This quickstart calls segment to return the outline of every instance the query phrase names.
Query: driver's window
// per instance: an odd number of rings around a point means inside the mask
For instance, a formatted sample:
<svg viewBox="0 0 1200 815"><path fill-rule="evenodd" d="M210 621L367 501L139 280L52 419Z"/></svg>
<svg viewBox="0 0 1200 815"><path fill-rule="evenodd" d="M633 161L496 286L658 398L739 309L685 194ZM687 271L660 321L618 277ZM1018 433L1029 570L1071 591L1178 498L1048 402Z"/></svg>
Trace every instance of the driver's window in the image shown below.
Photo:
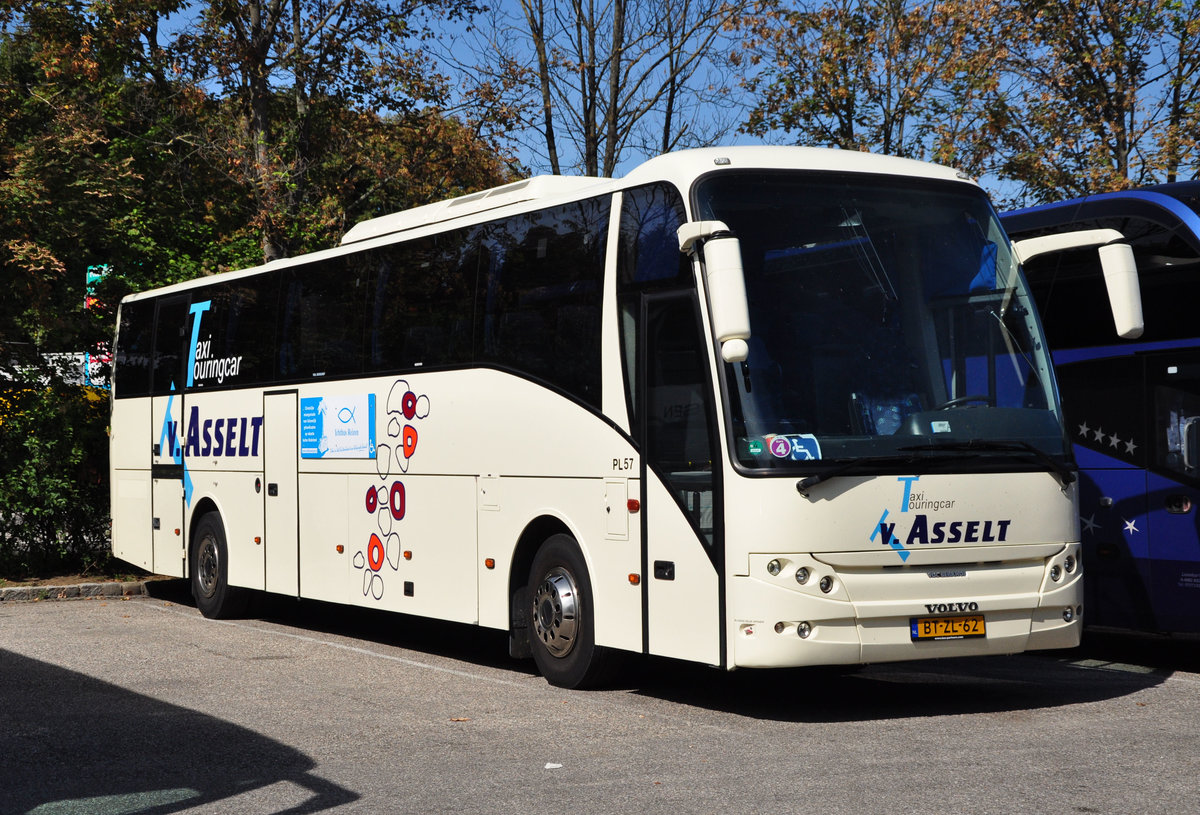
<svg viewBox="0 0 1200 815"><path fill-rule="evenodd" d="M1186 364L1165 363L1157 364L1160 383L1153 389L1155 427L1154 452L1157 465L1178 475L1200 480L1200 363Z"/></svg>

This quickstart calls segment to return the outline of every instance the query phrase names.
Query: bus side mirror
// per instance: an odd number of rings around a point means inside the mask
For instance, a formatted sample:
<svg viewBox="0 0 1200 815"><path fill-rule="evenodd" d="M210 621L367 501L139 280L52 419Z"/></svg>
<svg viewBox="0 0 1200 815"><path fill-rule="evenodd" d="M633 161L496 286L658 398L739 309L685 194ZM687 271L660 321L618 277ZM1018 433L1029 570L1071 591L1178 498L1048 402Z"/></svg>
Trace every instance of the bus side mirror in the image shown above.
<svg viewBox="0 0 1200 815"><path fill-rule="evenodd" d="M1129 244L1117 243L1099 247L1099 253L1106 286L1117 332L1120 337L1127 339L1138 339L1144 331L1144 324L1138 274L1132 248Z"/></svg>
<svg viewBox="0 0 1200 815"><path fill-rule="evenodd" d="M682 224L677 231L680 251L694 256L699 247L703 243L703 258L714 334L721 347L722 359L727 362L742 362L747 358L750 327L747 299L739 240L722 221L700 221Z"/></svg>
<svg viewBox="0 0 1200 815"><path fill-rule="evenodd" d="M1113 229L1092 229L1056 234L1016 241L1012 246L1019 262L1024 264L1036 256L1054 252L1098 246L1100 260L1117 334L1124 339L1136 339L1143 334L1144 323L1137 270L1132 249L1124 240L1122 233Z"/></svg>

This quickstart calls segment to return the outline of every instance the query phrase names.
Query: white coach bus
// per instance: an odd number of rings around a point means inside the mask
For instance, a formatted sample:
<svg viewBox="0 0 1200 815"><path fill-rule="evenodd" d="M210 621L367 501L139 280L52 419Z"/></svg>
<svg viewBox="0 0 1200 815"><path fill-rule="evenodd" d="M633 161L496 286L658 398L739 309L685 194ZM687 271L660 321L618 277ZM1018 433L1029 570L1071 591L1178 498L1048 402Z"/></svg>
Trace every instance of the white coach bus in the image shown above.
<svg viewBox="0 0 1200 815"><path fill-rule="evenodd" d="M652 159L620 179L542 177L359 223L333 249L129 296L119 309L111 425L113 551L119 558L156 573L190 578L199 610L211 618L238 614L250 589L506 629L514 655L531 654L550 683L574 688L598 682L616 652L662 655L724 668L843 664L1013 652L1078 644L1082 614L1075 472L1042 329L1012 249L984 192L961 172L909 160L807 148L727 148L683 152Z"/></svg>

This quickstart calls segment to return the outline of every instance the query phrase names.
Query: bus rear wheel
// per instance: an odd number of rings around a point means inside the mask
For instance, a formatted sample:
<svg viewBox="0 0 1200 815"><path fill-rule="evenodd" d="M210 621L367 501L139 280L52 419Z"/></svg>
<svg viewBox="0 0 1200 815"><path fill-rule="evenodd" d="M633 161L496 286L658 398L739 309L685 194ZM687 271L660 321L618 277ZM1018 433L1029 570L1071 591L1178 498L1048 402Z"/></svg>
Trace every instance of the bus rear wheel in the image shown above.
<svg viewBox="0 0 1200 815"><path fill-rule="evenodd" d="M595 645L594 616L591 586L585 562L574 539L565 534L556 534L547 539L540 547L532 563L529 580L528 629L531 649L539 671L551 685L568 688L582 688L595 686L607 678L611 655L607 649Z"/></svg>
<svg viewBox="0 0 1200 815"><path fill-rule="evenodd" d="M248 596L245 590L230 586L228 580L228 549L222 522L218 513L208 512L202 516L197 524L193 540L190 567L192 593L198 608L205 617L213 619L225 619L239 616L246 611Z"/></svg>

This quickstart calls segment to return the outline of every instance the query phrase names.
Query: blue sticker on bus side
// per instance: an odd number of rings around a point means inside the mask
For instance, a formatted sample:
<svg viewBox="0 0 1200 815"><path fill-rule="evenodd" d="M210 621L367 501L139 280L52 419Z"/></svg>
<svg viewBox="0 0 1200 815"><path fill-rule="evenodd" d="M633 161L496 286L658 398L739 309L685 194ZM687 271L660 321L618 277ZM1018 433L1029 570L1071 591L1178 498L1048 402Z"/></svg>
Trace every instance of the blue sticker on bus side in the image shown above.
<svg viewBox="0 0 1200 815"><path fill-rule="evenodd" d="M354 458L373 459L376 455L376 398L374 394L362 394L346 397L305 397L300 400L300 450L302 458Z"/></svg>

